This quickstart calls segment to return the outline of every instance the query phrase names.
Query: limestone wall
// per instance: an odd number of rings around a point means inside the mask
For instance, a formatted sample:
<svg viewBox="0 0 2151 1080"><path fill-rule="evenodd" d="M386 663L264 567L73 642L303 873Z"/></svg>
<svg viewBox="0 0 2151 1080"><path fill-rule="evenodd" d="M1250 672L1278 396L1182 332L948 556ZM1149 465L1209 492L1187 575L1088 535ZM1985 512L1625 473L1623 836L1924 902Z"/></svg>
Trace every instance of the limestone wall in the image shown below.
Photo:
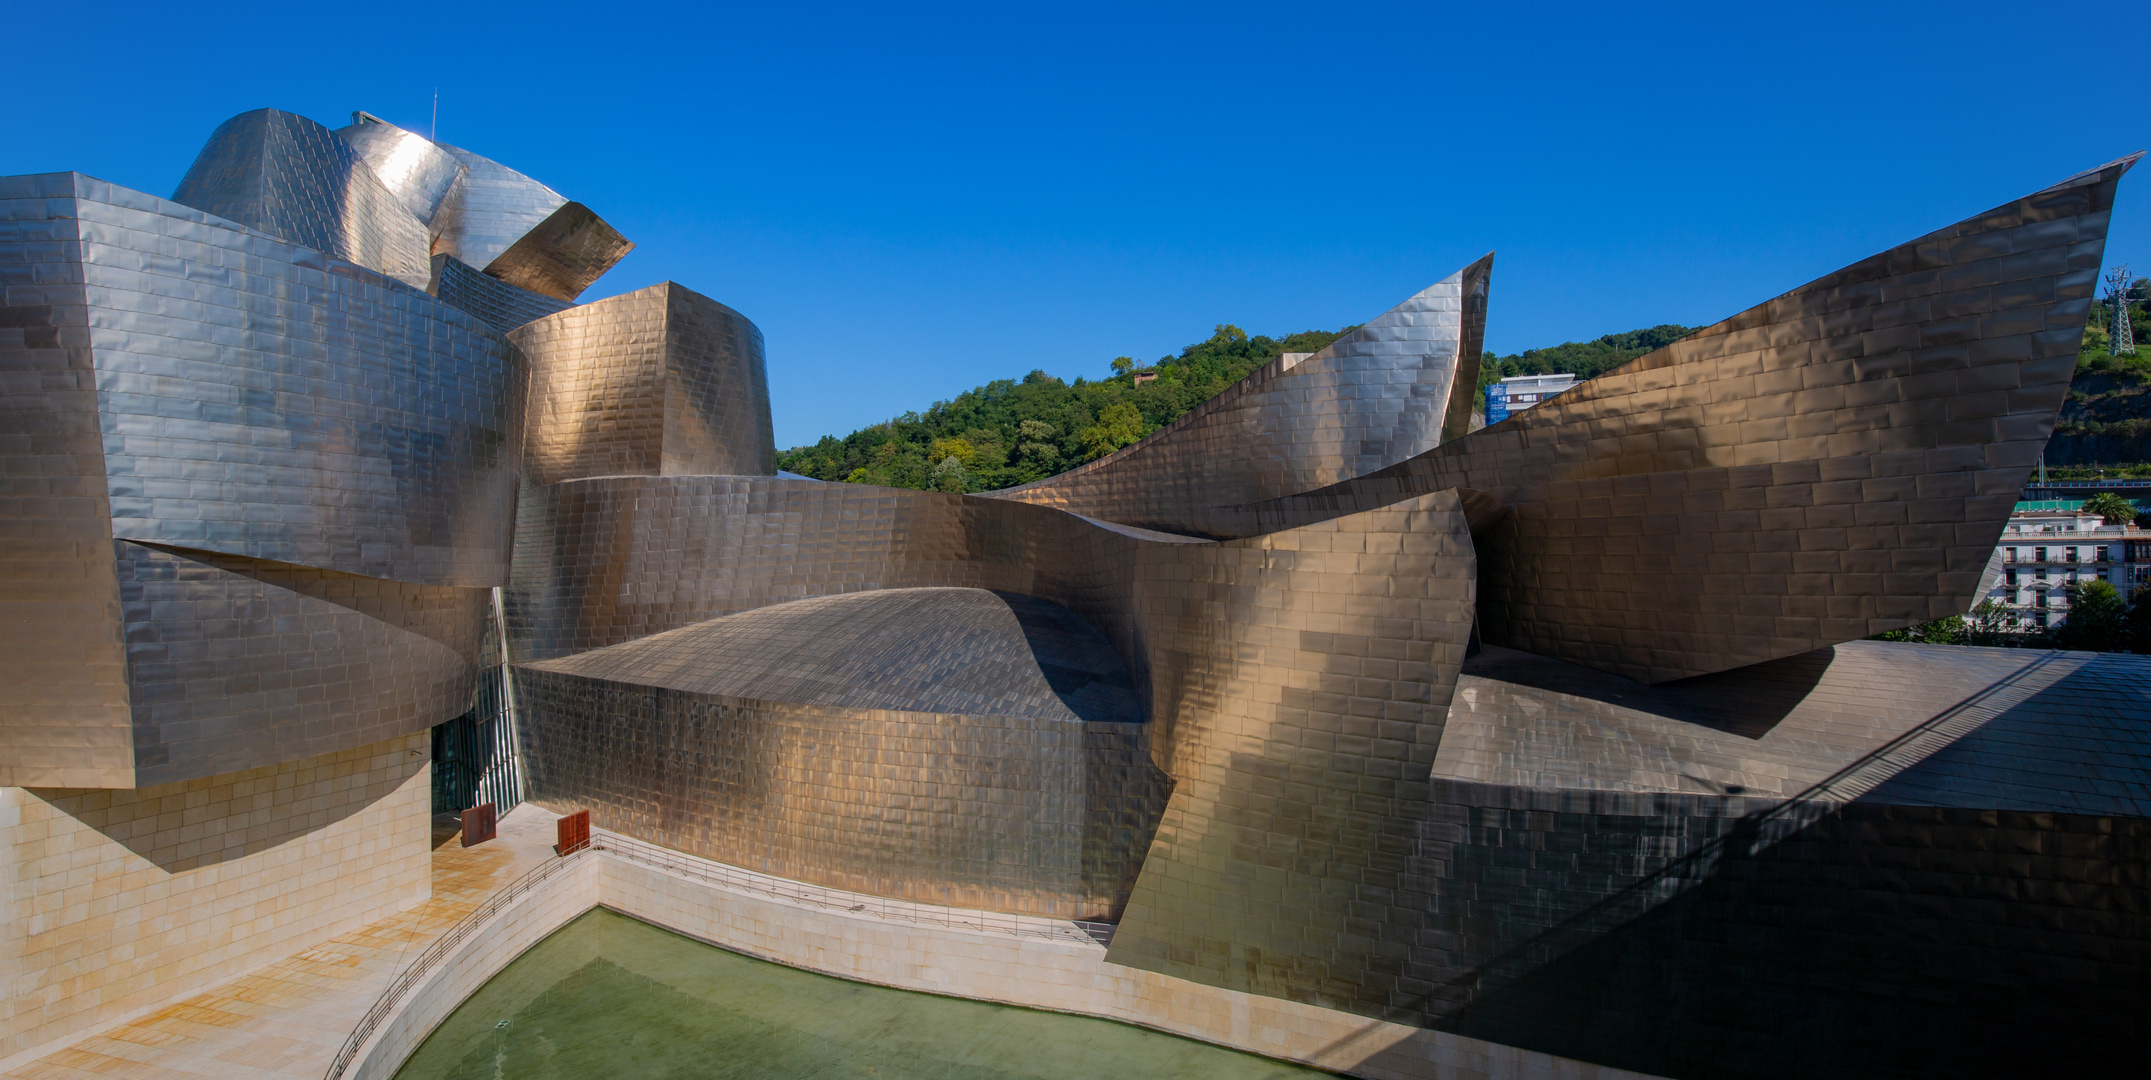
<svg viewBox="0 0 2151 1080"><path fill-rule="evenodd" d="M183 782L128 790L0 788L0 1061L184 996L419 902L430 892L428 735L418 734L292 762Z"/></svg>

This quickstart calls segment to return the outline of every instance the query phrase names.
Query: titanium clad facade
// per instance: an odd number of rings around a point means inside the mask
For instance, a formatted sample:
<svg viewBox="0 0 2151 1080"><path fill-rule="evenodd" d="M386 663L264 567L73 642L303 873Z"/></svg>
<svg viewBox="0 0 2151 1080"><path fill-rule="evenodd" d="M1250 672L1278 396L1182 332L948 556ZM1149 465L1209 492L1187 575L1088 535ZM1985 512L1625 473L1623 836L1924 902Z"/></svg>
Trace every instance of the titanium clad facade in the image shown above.
<svg viewBox="0 0 2151 1080"><path fill-rule="evenodd" d="M531 483L543 485L580 477L618 475L774 475L775 454L762 335L750 321L725 306L670 282L590 304L577 306L517 328L509 337L532 362L526 471Z"/></svg>
<svg viewBox="0 0 2151 1080"><path fill-rule="evenodd" d="M1491 253L1306 358L1284 356L1136 444L1067 473L993 495L1148 528L1217 536L1204 511L1309 491L1383 468L1467 433L1477 384L1492 264Z"/></svg>
<svg viewBox="0 0 2151 1080"><path fill-rule="evenodd" d="M384 745L461 715L462 773L442 786L447 801L528 797L650 841L788 878L923 902L1114 922L1109 963L1659 1075L1761 1077L2120 1073L2137 1066L2151 1000L2151 658L1881 644L1856 638L1963 610L2068 387L2124 159L1841 270L1478 432L1469 432L1491 255L1314 354L1284 357L1141 443L1063 476L982 497L776 477L763 336L742 314L670 283L579 307L571 301L632 246L586 208L497 163L366 118L339 133L266 110L221 127L182 187L193 209L69 174L0 178L0 784L89 787L176 783Z"/></svg>
<svg viewBox="0 0 2151 1080"><path fill-rule="evenodd" d="M346 575L392 591L406 584L453 610L466 610L506 575L525 375L514 350L475 319L388 278L180 205L69 173L0 179L0 263L7 277L6 394L28 470L10 466L7 573L23 586L8 593L10 693L0 697L0 775L17 784L124 786L195 778L413 733L467 708L474 625L426 636L403 607L359 615L279 593L213 554Z"/></svg>
<svg viewBox="0 0 2151 1080"><path fill-rule="evenodd" d="M610 646L719 617L795 600L880 589L931 587L977 588L1039 597L1075 611L1103 628L1133 669L1139 658L1126 651L1139 553L1156 546L1204 545L1208 542L1099 525L1057 511L971 496L750 476L603 476L527 489L519 509L513 578L506 595L511 651L519 661L539 661Z"/></svg>
<svg viewBox="0 0 2151 1080"><path fill-rule="evenodd" d="M1071 918L1109 918L1125 902L1169 787L1147 758L1141 715L1118 656L1083 620L1035 599L973 589L888 590L777 605L518 670L530 737L534 797L557 806L590 806L599 824L712 858L795 879L916 901Z"/></svg>
<svg viewBox="0 0 2151 1080"><path fill-rule="evenodd" d="M465 169L455 215L444 219L434 239L433 252L452 255L471 265L485 270L512 245L569 201L544 185L497 162L446 143L434 143L457 160Z"/></svg>
<svg viewBox="0 0 2151 1080"><path fill-rule="evenodd" d="M0 623L5 688L0 694L0 785L72 787L129 786L133 769L133 745L118 594L87 288L79 258L79 222L47 211L69 203L79 178L73 173L0 179L0 449Z"/></svg>
<svg viewBox="0 0 2151 1080"><path fill-rule="evenodd" d="M448 255L433 255L433 276L427 291L446 304L472 314L502 334L528 323L573 306L567 302L522 289L485 274Z"/></svg>
<svg viewBox="0 0 2151 1080"><path fill-rule="evenodd" d="M201 778L420 733L469 709L488 590L427 586L118 541L115 545L134 737L134 786Z"/></svg>
<svg viewBox="0 0 2151 1080"><path fill-rule="evenodd" d="M285 241L354 263L422 289L428 279L430 240L425 224L381 182L367 162L334 132L306 118L274 109L262 109L238 115L217 128L182 180L171 201L260 230Z"/></svg>
<svg viewBox="0 0 2151 1080"><path fill-rule="evenodd" d="M2151 659L1859 642L1711 678L1652 688L1545 658L1495 648L1464 663L1430 774L1411 772L1386 804L1365 798L1302 825L1292 814L1264 813L1258 795L1321 783L1307 739L1239 739L1225 798L1200 815L1197 785L1183 779L1108 955L1112 961L1232 989L1318 1004L1660 1075L1900 1075L1941 1059L1965 1075L2036 1073L2035 1060L2126 1061L2151 990L2145 809L2151 808L2151 728L2143 722ZM1175 885L1188 870L1266 850L1259 866ZM1357 872L1333 856L1342 837L1379 854ZM1252 844L1290 827L1308 829L1313 842ZM1371 790L1355 772L1339 791Z"/></svg>
<svg viewBox="0 0 2151 1080"><path fill-rule="evenodd" d="M1190 855L1184 863L1155 845L1144 878L1178 865L1176 890L1205 875L1245 873L1317 838L1281 824L1273 836L1227 840L1228 859L1196 854L1219 799L1238 800L1224 779L1249 746L1267 740L1308 747L1310 756L1360 778L1334 786L1364 791L1346 800L1374 805L1374 790L1429 766L1469 629L1471 567L1468 527L1455 496L1448 493L1279 534L1218 544L1105 527L1057 511L974 497L742 477L609 477L551 485L526 503L516 582L508 592L515 653L538 660L637 639L801 596L928 586L987 588L1041 597L1088 617L1121 652L1151 719L1151 755L1181 788L1167 812ZM1336 810L1320 788L1294 784L1289 791L1267 791L1259 812L1302 823L1331 820ZM1338 859L1358 865L1380 855L1332 832ZM1258 912L1240 912L1250 933Z"/></svg>
<svg viewBox="0 0 2151 1080"><path fill-rule="evenodd" d="M527 232L485 268L485 273L515 286L569 303L633 249L634 245L581 203L568 202Z"/></svg>
<svg viewBox="0 0 2151 1080"><path fill-rule="evenodd" d="M1212 515L1206 533L1260 533L1430 490L1473 489L1495 499L1508 513L1481 531L1481 632L1486 640L1653 683L1739 667L1966 611L2017 495L2052 429L2072 375L2118 182L2132 156L1857 263L1575 387L1549 403L1397 465L1329 488Z"/></svg>
<svg viewBox="0 0 2151 1080"><path fill-rule="evenodd" d="M354 123L333 133L351 145L383 184L429 231L429 240L450 226L461 208L464 167L456 157L424 137L363 114L356 114Z"/></svg>

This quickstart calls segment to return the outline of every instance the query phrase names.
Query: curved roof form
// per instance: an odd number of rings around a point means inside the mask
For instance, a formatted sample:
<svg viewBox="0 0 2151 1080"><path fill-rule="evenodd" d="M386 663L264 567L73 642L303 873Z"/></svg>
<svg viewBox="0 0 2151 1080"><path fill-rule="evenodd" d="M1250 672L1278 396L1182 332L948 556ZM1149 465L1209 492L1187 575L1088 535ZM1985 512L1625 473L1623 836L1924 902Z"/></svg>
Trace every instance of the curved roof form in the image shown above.
<svg viewBox="0 0 2151 1080"><path fill-rule="evenodd" d="M1141 722L1142 716L1128 671L1101 633L1072 612L1041 599L971 588L911 588L872 591L801 600L714 619L641 639L530 666L566 674L709 695L837 707L1117 723Z"/></svg>
<svg viewBox="0 0 2151 1080"><path fill-rule="evenodd" d="M282 240L350 261L423 289L430 275L428 232L423 222L377 176L374 170L350 144L325 127L305 117L275 109L259 109L232 117L214 132L181 181L171 201L261 230Z"/></svg>
<svg viewBox="0 0 2151 1080"><path fill-rule="evenodd" d="M1105 458L1036 483L992 493L997 497L1055 507L1094 518L1166 531L1207 534L1204 509L1255 502L1323 487L1393 464L1468 432L1478 375L1493 257L1490 253L1310 356L1287 353L1162 429Z"/></svg>
<svg viewBox="0 0 2151 1080"><path fill-rule="evenodd" d="M451 217L460 203L461 188L466 169L456 157L424 137L360 112L352 125L336 130L335 134L347 141L402 204L436 233L447 223L442 217L444 209Z"/></svg>

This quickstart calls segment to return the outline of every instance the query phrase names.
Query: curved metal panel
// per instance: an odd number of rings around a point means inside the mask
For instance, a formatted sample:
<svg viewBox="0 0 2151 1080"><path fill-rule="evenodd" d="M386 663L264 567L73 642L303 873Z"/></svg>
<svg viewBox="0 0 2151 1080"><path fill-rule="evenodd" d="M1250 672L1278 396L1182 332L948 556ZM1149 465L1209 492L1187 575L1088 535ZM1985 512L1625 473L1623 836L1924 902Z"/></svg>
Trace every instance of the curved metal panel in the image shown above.
<svg viewBox="0 0 2151 1080"><path fill-rule="evenodd" d="M525 290L485 274L447 254L433 255L433 276L427 291L447 304L472 314L503 334L525 324L566 309L572 305L554 298Z"/></svg>
<svg viewBox="0 0 2151 1080"><path fill-rule="evenodd" d="M1148 528L1211 535L1204 511L1212 507L1261 501L1330 485L1390 465L1467 432L1478 375L1492 263L1491 253L1311 355L1282 357L1131 447L1060 475L992 495Z"/></svg>
<svg viewBox="0 0 2151 1080"><path fill-rule="evenodd" d="M2084 1002L2050 1018L2090 1034L2136 1006L2104 999L2144 970L2138 916L2114 917L2112 905L2138 889L2123 870L2138 853L2151 770L2151 739L2093 703L2142 698L2151 670L2145 658L1859 642L1721 675L1655 688L1541 657L1495 649L1464 663L1430 778L1406 786L1372 826L1321 833L1248 880L1151 874L1182 840L1183 819L1171 814L1108 955L1112 961L1223 987L1324 1005L1669 1075L1708 1069L1759 1043L1820 1072L1848 1072L1849 1056L1913 1064L1903 1031L1845 1030L1833 1017L1881 994L1910 1001L1927 1050L1964 1007L1954 988L1997 965ZM1232 843L1294 819L1240 815L1252 795L1299 785L1351 790L1365 782L1307 767L1303 739L1240 739L1232 781L1196 842L1225 861ZM1789 1017L1761 1031L1718 1004L1782 995ZM1376 875L1359 875L1330 858L1337 835L1381 850ZM1641 1000L1643 1016L1681 1016L1680 1038L1638 1039L1629 1032ZM1357 912L1347 936L1326 943L1315 934L1333 909ZM2025 857L2032 847L2075 852L2071 858ZM2058 961L2010 968L2011 954Z"/></svg>
<svg viewBox="0 0 2151 1080"><path fill-rule="evenodd" d="M477 606L506 574L525 376L513 350L471 318L382 276L188 208L73 174L0 180L0 220L35 222L0 239L0 263L29 278L7 286L18 329L0 349L15 377L6 394L31 442L0 486L12 509L0 531L4 572L19 581L3 602L23 618L6 651L17 684L0 719L0 768L19 781L128 787L260 765L411 733L467 708Z"/></svg>
<svg viewBox="0 0 2151 1080"><path fill-rule="evenodd" d="M78 177L73 199L48 201L45 210L74 216L87 236L76 253L86 286L114 536L399 580L477 587L503 582L520 453L525 371L513 348L471 316L375 274L154 198Z"/></svg>
<svg viewBox="0 0 2151 1080"><path fill-rule="evenodd" d="M352 146L318 123L281 110L261 109L238 115L217 128L181 181L172 201L257 229L284 240L375 270L420 289L427 285L431 244L425 225L377 176Z"/></svg>
<svg viewBox="0 0 2151 1080"><path fill-rule="evenodd" d="M427 139L394 125L368 118L333 132L352 146L390 193L434 234L447 222L436 220L445 207L452 215L460 204L464 165L454 156Z"/></svg>
<svg viewBox="0 0 2151 1080"><path fill-rule="evenodd" d="M466 169L454 215L440 218L432 251L452 255L472 266L486 268L519 240L569 201L544 185L498 162L445 143L434 143L457 160Z"/></svg>
<svg viewBox="0 0 2151 1080"><path fill-rule="evenodd" d="M1192 875L1239 874L1314 838L1285 825L1257 837L1241 829L1228 859L1194 842L1236 782L1240 749L1266 739L1310 748L1311 758L1377 787L1428 768L1470 625L1472 575L1467 522L1453 492L1259 538L1216 544L1104 525L1050 509L976 497L746 477L608 477L553 485L527 493L519 535L517 579L510 589L510 630L519 657L555 657L802 597L921 586L988 588L1042 597L1087 617L1120 650L1152 718L1152 756L1191 796L1173 796L1188 863L1153 853L1150 865ZM1280 821L1327 821L1339 808L1307 786L1261 804ZM1337 855L1352 866L1377 856L1353 843Z"/></svg>
<svg viewBox="0 0 2151 1080"><path fill-rule="evenodd" d="M1318 491L1200 516L1207 533L1258 534L1435 490L1475 488L1509 510L1479 533L1482 557L1481 630L1487 640L1656 683L1756 663L1964 612L2066 395L2097 276L2116 187L2131 156L1864 260L1580 385L1543 405L1395 466Z"/></svg>
<svg viewBox="0 0 2151 1080"><path fill-rule="evenodd" d="M773 605L534 665L545 670L719 696L855 708L1019 716L1068 722L1135 723L1143 718L1122 661L1096 629L1065 609L1036 598L976 589L923 587L835 595Z"/></svg>
<svg viewBox="0 0 2151 1080"><path fill-rule="evenodd" d="M188 553L119 541L113 545L123 613L135 746L135 786L199 778L345 749L419 732L468 710L477 671L473 659L491 592L383 582L296 567L265 565L252 575L228 569L247 560L192 558Z"/></svg>
<svg viewBox="0 0 2151 1080"><path fill-rule="evenodd" d="M565 301L572 301L633 249L634 245L584 205L569 201L533 228L485 267L485 273L515 286Z"/></svg>
<svg viewBox="0 0 2151 1080"><path fill-rule="evenodd" d="M778 605L555 661L523 666L517 671L535 796L561 806L592 806L602 824L697 854L801 880L921 901L1072 918L1108 917L1124 903L1166 796L1167 782L1146 759L1140 714L1124 684L1117 709L1091 709L1097 695L1065 686L1074 670L1126 683L1118 658L1087 623L1040 600L967 589L896 589Z"/></svg>
<svg viewBox="0 0 2151 1080"><path fill-rule="evenodd" d="M517 328L509 337L529 359L532 373L526 456L526 474L536 484L597 475L771 475L776 471L762 335L752 322L723 305L670 282L571 309Z"/></svg>
<svg viewBox="0 0 2151 1080"><path fill-rule="evenodd" d="M117 586L111 559L111 527L79 220L51 209L68 205L80 177L63 173L0 178L0 416L0 581L0 785L63 787L130 786L133 756Z"/></svg>

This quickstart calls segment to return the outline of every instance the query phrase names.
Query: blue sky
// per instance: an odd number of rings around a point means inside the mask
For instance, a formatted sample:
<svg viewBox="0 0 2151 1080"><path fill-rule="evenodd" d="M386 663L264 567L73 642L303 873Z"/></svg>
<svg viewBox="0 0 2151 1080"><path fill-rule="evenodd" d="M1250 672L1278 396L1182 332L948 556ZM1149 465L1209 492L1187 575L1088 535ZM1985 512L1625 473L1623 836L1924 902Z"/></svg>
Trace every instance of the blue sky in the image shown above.
<svg viewBox="0 0 2151 1080"><path fill-rule="evenodd" d="M672 279L741 310L765 331L779 446L810 442L1030 369L1098 377L1117 354L1153 359L1206 336L1221 321L1272 334L1362 322L1490 249L1497 252L1487 343L1501 353L1665 322L1707 324L1851 261L2151 144L2151 110L2099 108L2117 90L2098 17L2023 4L1571 7L1552 4L991 6L311 5L108 5L36 5L9 18L17 61L0 174L72 169L167 196L214 125L243 110L275 105L338 127L358 108L424 132L438 87L440 138L501 160L590 205L640 245L586 300ZM2151 273L2151 166L2125 179L2107 257Z"/></svg>

